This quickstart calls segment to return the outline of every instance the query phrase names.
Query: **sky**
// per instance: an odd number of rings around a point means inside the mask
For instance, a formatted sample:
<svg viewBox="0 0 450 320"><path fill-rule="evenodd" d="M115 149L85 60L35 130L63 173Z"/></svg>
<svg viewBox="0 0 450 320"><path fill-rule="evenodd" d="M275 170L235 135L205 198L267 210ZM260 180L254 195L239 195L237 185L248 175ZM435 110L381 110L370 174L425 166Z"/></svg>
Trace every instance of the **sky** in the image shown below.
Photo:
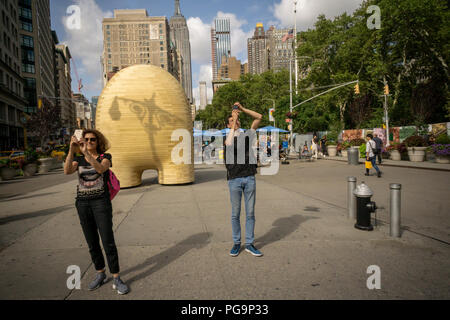
<svg viewBox="0 0 450 320"><path fill-rule="evenodd" d="M190 34L193 92L197 106L199 102L199 81L206 81L208 88L208 101L212 99L211 81L212 77L210 31L211 25L216 17L229 17L231 24L231 55L236 57L243 63L248 62L247 51L247 39L252 37L256 23L263 23L265 29L272 25L278 28L290 28L294 26L294 0L180 0L181 13L186 18ZM56 31L60 42L68 45L75 63L78 74L83 83L82 93L90 100L94 96L99 96L103 88L100 59L103 48L102 23L103 18L113 17L113 9L147 9L149 16L165 16L169 19L174 13L175 0L50 0L52 29ZM325 14L327 18L332 18L346 12L350 14L361 5L362 0L298 0L297 9L297 30L301 31L312 28L316 19L319 14ZM74 5L80 7L80 17L81 21L79 29L67 28L67 22L73 11L68 12L68 8ZM72 87L74 92L78 92L74 70L72 65Z"/></svg>

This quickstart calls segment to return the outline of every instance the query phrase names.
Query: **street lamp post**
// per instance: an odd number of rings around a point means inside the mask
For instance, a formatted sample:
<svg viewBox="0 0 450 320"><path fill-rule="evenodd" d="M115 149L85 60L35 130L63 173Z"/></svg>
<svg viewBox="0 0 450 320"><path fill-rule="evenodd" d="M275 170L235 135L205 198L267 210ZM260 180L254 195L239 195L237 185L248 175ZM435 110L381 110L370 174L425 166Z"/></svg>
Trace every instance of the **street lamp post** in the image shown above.
<svg viewBox="0 0 450 320"><path fill-rule="evenodd" d="M290 110L291 118L289 123L290 125L290 147L289 152L290 154L294 152L293 143L293 123L292 114L293 110L292 83L292 58L290 58L289 61L289 66L290 90Z"/></svg>
<svg viewBox="0 0 450 320"><path fill-rule="evenodd" d="M296 52L297 46L297 24L296 20L297 12L297 0L294 0L294 42L294 46L295 66L295 91L297 96L298 94L298 64Z"/></svg>

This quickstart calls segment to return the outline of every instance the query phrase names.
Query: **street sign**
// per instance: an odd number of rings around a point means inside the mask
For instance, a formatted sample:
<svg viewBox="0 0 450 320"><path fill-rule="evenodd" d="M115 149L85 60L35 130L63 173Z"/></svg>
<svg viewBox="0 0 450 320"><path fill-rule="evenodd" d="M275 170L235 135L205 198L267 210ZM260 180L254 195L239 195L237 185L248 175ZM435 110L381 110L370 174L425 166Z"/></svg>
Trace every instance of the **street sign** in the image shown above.
<svg viewBox="0 0 450 320"><path fill-rule="evenodd" d="M276 109L273 108L269 109L269 121L274 122L272 121L276 121L275 120L273 116L273 115L275 111L275 110Z"/></svg>

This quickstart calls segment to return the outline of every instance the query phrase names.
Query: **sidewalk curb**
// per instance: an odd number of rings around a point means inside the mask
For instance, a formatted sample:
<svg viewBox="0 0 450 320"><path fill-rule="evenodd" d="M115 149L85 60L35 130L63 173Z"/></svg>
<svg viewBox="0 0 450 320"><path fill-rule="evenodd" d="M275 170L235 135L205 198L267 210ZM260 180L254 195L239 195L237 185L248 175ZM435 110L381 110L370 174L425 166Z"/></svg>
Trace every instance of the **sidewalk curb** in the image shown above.
<svg viewBox="0 0 450 320"><path fill-rule="evenodd" d="M384 163L380 166L386 166L403 168L416 169L428 170L441 171L450 172L450 167L449 169L445 168L439 168L425 167L421 167L410 165L399 165L387 163ZM347 160L343 160L328 158L322 158L322 160L328 160L342 162L347 162ZM360 161L359 164L363 164L365 163Z"/></svg>

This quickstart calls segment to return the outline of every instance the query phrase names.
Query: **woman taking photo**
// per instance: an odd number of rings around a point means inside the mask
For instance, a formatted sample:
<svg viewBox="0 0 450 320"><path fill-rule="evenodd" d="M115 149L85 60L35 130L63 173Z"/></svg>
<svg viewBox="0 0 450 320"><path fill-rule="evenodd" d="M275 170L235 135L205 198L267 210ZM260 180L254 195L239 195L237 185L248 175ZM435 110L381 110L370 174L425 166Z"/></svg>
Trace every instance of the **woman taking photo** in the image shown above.
<svg viewBox="0 0 450 320"><path fill-rule="evenodd" d="M105 266L105 262L99 241L99 233L105 251L110 271L113 275L113 288L120 294L125 294L129 292L129 287L119 278L119 263L118 254L114 239L112 217L112 206L107 183L109 175L108 169L112 166L111 159L111 155L105 152L109 149L108 142L101 132L97 130L84 130L80 141L74 135L71 139L69 152L64 167L64 174L72 174L77 171L79 177L78 181L76 201L76 206L85 238L88 245L90 254L97 273L95 278L89 285L89 290L94 290L98 288L106 281ZM74 152L81 152L81 156L74 157Z"/></svg>

